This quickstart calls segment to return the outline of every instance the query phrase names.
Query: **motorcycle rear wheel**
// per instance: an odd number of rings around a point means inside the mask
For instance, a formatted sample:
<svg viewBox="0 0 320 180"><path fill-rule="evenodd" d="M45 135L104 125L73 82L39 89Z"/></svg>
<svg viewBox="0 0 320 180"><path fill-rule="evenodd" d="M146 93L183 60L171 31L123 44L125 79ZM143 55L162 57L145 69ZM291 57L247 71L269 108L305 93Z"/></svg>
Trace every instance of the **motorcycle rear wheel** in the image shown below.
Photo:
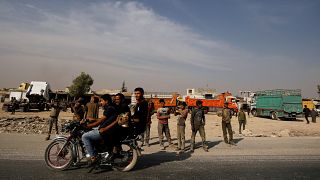
<svg viewBox="0 0 320 180"><path fill-rule="evenodd" d="M121 147L120 157L115 157L115 158L112 165L113 169L118 171L125 172L132 170L135 166L138 160L138 153L136 149L132 146L128 144L122 144Z"/></svg>
<svg viewBox="0 0 320 180"><path fill-rule="evenodd" d="M73 161L73 155L72 146L69 142L61 152L59 156L58 154L59 152L66 142L66 140L56 140L52 142L51 142L46 149L45 154L45 160L46 164L50 169L57 170L64 170L68 169L71 165Z"/></svg>

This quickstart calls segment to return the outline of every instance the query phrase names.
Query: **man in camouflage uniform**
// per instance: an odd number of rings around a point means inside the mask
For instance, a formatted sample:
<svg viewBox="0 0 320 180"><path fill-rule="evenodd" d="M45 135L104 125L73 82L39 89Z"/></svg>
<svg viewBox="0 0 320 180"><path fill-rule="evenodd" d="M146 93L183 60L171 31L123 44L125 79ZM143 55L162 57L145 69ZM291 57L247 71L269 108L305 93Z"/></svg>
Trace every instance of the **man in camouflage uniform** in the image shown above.
<svg viewBox="0 0 320 180"><path fill-rule="evenodd" d="M50 118L48 120L49 126L48 130L48 134L46 138L45 139L45 140L49 140L50 139L50 135L52 130L53 123L55 126L56 134L58 134L59 133L58 128L58 117L61 109L60 105L59 100L55 99L54 102L51 103L52 109L50 114Z"/></svg>
<svg viewBox="0 0 320 180"><path fill-rule="evenodd" d="M195 141L195 137L198 130L202 139L202 146L205 152L208 152L208 146L206 145L205 130L204 128L205 124L205 116L204 111L202 108L202 101L198 100L196 103L197 108L196 106L195 110L194 108L191 114L191 127L192 131L191 142L190 152L194 152Z"/></svg>
<svg viewBox="0 0 320 180"><path fill-rule="evenodd" d="M228 144L235 145L235 143L233 141L233 133L231 123L231 117L232 119L231 111L228 107L228 103L226 102L222 111L222 128L224 140L224 142ZM227 136L227 135L227 131L229 135L229 140Z"/></svg>

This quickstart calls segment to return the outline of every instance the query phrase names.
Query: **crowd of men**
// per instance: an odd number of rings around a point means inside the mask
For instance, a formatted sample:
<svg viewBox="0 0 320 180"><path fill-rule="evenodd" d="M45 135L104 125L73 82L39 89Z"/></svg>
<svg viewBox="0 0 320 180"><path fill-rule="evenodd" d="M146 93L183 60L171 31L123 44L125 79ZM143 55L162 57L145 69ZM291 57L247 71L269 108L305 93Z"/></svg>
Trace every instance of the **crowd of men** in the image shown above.
<svg viewBox="0 0 320 180"><path fill-rule="evenodd" d="M170 113L170 109L166 107L164 99L160 99L160 108L155 110L152 100L148 101L144 99L144 89L139 87L134 90L134 93L137 103L130 108L125 102L125 98L123 94L119 93L112 97L108 94L100 96L92 96L89 103L84 104L84 99L79 98L71 108L74 115L72 120L79 121L87 128L91 130L83 134L82 138L88 159L93 163L96 159L97 153L93 144L100 141L104 141L110 149L111 152L117 152L117 146L120 141L132 133L141 135L142 139L141 146L145 146L149 147L151 120L151 116L156 113L158 121L158 133L160 149L165 151L164 138L164 134L170 147L175 147L175 151L183 152L186 150L185 141L185 125L188 115L188 109L186 103L182 103L174 113L177 118L177 146L172 142L169 125ZM206 142L205 127L206 124L205 113L202 106L202 101L198 100L195 107L191 112L191 117L190 119L192 135L191 134L190 153L194 152L195 146L195 138L198 131L202 141L202 147L205 152L208 152L208 146ZM228 107L228 103L226 103L222 111L221 122L224 142L231 145L235 145L233 138L233 132L231 124L232 112ZM61 108L58 100L54 100L51 104L52 108L49 120L49 126L47 140L49 140L53 125L55 126L56 134L58 134L58 118ZM239 135L245 130L246 120L246 114L241 108L237 115L239 123ZM306 121L309 123L307 116L314 114L305 107ZM99 107L103 107L103 115L99 118Z"/></svg>

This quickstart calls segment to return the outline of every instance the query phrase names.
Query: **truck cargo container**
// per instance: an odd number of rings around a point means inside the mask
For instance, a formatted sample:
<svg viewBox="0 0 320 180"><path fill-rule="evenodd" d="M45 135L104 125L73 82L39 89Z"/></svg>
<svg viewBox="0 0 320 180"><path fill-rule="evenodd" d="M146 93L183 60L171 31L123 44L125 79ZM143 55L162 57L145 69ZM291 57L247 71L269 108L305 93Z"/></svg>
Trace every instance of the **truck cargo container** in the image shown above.
<svg viewBox="0 0 320 180"><path fill-rule="evenodd" d="M251 111L253 115L257 116L266 117L270 117L271 119L286 118L291 118L296 119L297 115L301 114L303 109L302 107L302 103L301 90L275 89L277 90L270 90L260 91L256 92L255 100L256 104L256 108Z"/></svg>

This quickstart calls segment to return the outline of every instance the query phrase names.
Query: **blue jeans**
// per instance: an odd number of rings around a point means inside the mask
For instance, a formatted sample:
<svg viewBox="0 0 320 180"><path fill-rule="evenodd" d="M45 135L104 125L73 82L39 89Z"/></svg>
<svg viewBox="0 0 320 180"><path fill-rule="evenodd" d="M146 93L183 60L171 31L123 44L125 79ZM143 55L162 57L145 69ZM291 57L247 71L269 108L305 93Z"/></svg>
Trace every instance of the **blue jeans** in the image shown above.
<svg viewBox="0 0 320 180"><path fill-rule="evenodd" d="M94 129L90 131L83 134L82 139L83 142L85 147L88 154L88 155L92 156L96 156L95 147L94 149L94 144L102 140L102 138L100 134L98 129Z"/></svg>

